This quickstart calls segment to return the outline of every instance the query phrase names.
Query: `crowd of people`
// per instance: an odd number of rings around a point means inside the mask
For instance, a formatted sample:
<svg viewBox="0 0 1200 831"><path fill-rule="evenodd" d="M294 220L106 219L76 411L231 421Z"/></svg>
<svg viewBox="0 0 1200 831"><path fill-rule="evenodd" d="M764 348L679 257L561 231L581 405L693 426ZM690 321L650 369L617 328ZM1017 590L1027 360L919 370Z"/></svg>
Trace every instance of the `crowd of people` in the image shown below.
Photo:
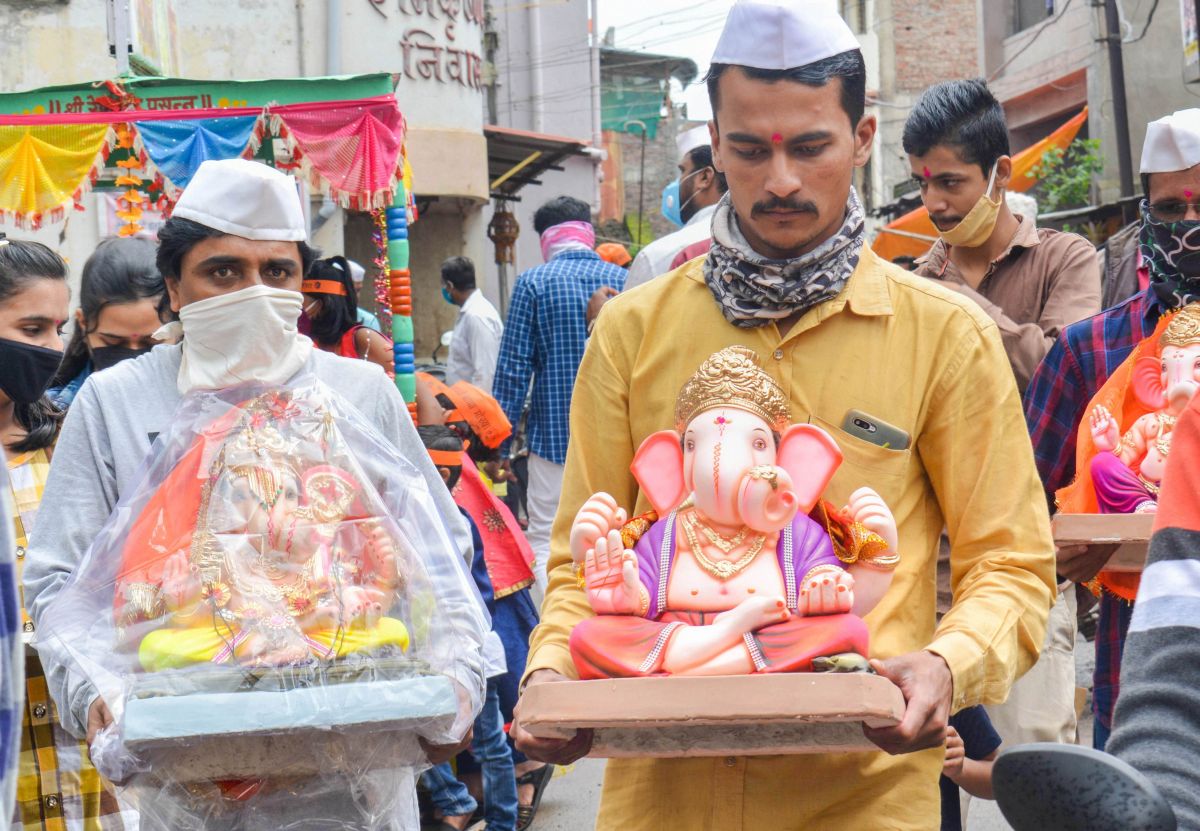
<svg viewBox="0 0 1200 831"><path fill-rule="evenodd" d="M111 514L129 499L187 395L314 376L352 406L416 470L452 546L446 566L468 570L485 611L455 621L456 741L422 740L426 769L395 827L529 829L556 769L588 754L591 731L556 740L532 735L522 723L522 691L578 677L567 641L591 609L571 556L572 518L599 491L637 514L650 508L629 468L640 441L672 425L675 394L707 357L731 345L750 347L787 398L795 421L817 424L836 438L851 477L874 487L894 512L903 556L890 589L867 619L876 671L900 687L906 707L898 725L863 729L881 753L615 759L608 763L596 826L605 829L874 828L961 829L973 799L992 799L992 764L1003 747L1078 740L1074 647L1080 615L1098 603L1092 744L1128 760L1161 787L1184 828L1200 827L1193 763L1200 741L1188 727L1199 694L1193 680L1198 516L1191 461L1200 403L1181 412L1142 598L1120 583L1089 591L1116 546L1054 546L1049 521L1057 493L1076 479L1077 437L1095 394L1164 316L1200 298L1193 232L1200 226L1200 109L1177 112L1150 123L1141 158L1141 215L1099 252L1082 236L1041 227L1007 203L1014 168L1003 108L982 80L949 80L924 90L904 123L903 146L939 240L919 259L890 263L873 253L853 176L870 158L878 124L865 110L866 68L855 37L836 12L784 0L742 0L732 8L706 77L713 121L678 137L679 178L664 191L664 214L681 227L637 252L597 242L589 205L566 195L547 200L533 218L544 261L517 277L505 320L482 292L471 260L454 256L441 265L441 297L458 309L444 373L418 376L416 428L392 380L392 344L359 301L364 269L340 255L323 259L307 244L300 201L287 176L247 160L204 163L153 243L133 238L104 241L83 266L74 312L65 261L46 245L0 235L0 436L7 462L0 484L0 604L4 663L0 678L0 812L21 829L118 829L149 825L91 763L96 742L114 731L114 703L39 633L57 626L55 599L74 581ZM873 444L848 429L851 412L893 429L901 444ZM279 814L240 818L236 828L282 827Z"/></svg>

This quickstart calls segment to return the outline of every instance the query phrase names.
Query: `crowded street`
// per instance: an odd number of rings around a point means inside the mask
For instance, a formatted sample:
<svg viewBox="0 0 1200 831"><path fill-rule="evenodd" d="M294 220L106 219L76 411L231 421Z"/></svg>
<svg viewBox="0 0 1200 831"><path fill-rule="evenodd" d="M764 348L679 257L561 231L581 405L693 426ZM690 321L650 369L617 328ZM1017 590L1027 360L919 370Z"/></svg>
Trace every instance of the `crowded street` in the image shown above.
<svg viewBox="0 0 1200 831"><path fill-rule="evenodd" d="M1200 831L1200 0L228 0L0 0L0 687L0 827L30 831Z"/></svg>

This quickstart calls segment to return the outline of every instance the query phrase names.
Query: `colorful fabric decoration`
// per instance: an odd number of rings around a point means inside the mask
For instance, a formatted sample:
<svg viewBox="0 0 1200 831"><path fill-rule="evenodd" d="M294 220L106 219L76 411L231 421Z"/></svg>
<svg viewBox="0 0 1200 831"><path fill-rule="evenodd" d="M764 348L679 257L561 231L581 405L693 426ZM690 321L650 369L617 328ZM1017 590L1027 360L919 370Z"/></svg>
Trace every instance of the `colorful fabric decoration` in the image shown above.
<svg viewBox="0 0 1200 831"><path fill-rule="evenodd" d="M150 160L171 186L178 190L185 188L201 164L210 159L222 160L239 158L246 152L254 135L259 116L239 116L235 117L161 121L140 121L136 124L141 145Z"/></svg>
<svg viewBox="0 0 1200 831"><path fill-rule="evenodd" d="M366 210L391 205L394 187L402 180L404 121L393 95L352 102L334 102L273 107L270 111L272 129L282 137L299 160L303 171L316 183L328 183L331 195L341 206L357 210Z"/></svg>
<svg viewBox="0 0 1200 831"><path fill-rule="evenodd" d="M37 229L48 214L54 222L61 218L66 205L73 200L78 201L94 181L107 149L111 133L109 124L0 126L0 219L6 219L10 213L19 227Z"/></svg>

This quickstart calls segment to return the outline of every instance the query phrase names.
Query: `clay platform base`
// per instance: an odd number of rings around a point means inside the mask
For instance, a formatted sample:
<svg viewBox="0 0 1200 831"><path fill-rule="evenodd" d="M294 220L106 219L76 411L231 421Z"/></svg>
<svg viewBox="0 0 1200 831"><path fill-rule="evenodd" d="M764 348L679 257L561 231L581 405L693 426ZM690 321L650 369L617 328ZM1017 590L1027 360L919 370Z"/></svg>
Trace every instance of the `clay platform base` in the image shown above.
<svg viewBox="0 0 1200 831"><path fill-rule="evenodd" d="M564 739L583 727L596 730L590 756L611 758L740 755L766 755L868 751L877 749L862 733L861 724L875 727L895 725L903 717L904 701L899 688L886 679L873 674L790 673L774 675L705 677L683 676L546 683L530 687L522 694L522 725L535 736Z"/></svg>
<svg viewBox="0 0 1200 831"><path fill-rule="evenodd" d="M1106 570L1118 572L1141 572L1144 567L1155 514L1056 514L1052 520L1052 532L1056 545L1084 545L1121 543L1119 547L1105 566Z"/></svg>

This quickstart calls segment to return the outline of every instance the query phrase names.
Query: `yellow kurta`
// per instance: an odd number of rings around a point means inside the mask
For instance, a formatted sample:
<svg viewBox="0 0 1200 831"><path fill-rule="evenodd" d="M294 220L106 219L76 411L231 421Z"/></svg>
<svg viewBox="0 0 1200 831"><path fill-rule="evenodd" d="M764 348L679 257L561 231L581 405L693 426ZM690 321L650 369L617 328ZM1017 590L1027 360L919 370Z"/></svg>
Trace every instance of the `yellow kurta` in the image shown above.
<svg viewBox="0 0 1200 831"><path fill-rule="evenodd" d="M571 440L550 557L550 583L541 623L532 636L527 673L545 667L576 678L567 643L572 626L591 612L570 565L569 528L578 507L595 492L606 491L635 513L650 509L628 469L635 450L648 434L671 427L676 394L705 358L730 344L750 346L790 399L794 422L815 422L834 436L846 458L825 496L840 506L858 486L874 487L892 509L899 525L901 561L888 594L868 617L873 656L885 658L928 647L945 658L954 677L954 708L1003 701L1013 681L1037 659L1054 590L1054 552L1043 491L1036 472L1019 397L996 325L972 302L885 262L866 248L843 294L808 312L784 339L773 325L741 330L726 322L703 281L700 259L611 301L601 315L579 371L571 408ZM938 777L944 751L936 749L896 758L880 752L837 755L611 761L608 765L597 828L617 831L785 829L932 829L939 825ZM901 452L872 445L838 429L849 409L858 409L908 431L912 447ZM935 631L935 562L942 526L950 533L955 604Z"/></svg>

